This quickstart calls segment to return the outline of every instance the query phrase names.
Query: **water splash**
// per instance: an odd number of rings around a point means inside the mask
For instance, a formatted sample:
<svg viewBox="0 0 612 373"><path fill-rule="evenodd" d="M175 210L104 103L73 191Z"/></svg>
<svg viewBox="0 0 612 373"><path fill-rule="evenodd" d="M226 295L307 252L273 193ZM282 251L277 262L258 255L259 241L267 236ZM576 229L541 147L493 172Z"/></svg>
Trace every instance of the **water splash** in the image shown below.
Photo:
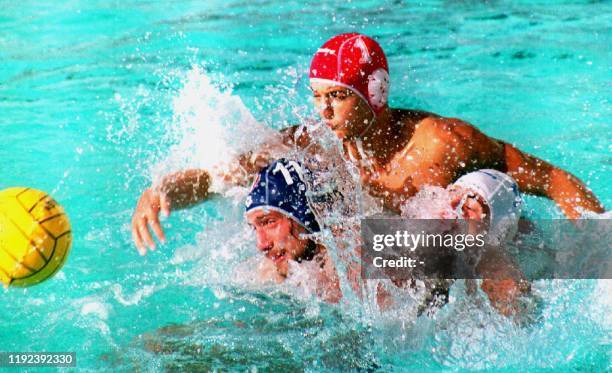
<svg viewBox="0 0 612 373"><path fill-rule="evenodd" d="M435 186L425 186L414 196L405 202L401 208L401 213L402 217L410 219L454 219L458 217L456 212L451 206L451 195L448 188L443 188Z"/></svg>
<svg viewBox="0 0 612 373"><path fill-rule="evenodd" d="M317 168L309 196L316 206L318 217L327 226L344 228L340 235L327 231L316 237L327 246L339 274L344 298L339 310L360 325L373 324L378 335L376 346L390 353L405 354L431 345L435 361L443 366L461 366L467 368L484 368L500 365L520 364L522 352L533 362L538 355L557 351L551 344L559 335L549 330L560 330L567 334L569 325L564 320L563 312L577 313L579 307L571 305L561 313L555 313L558 305L563 305L591 290L574 283L564 287L549 287L545 281L535 287L546 303L543 324L523 329L492 310L483 294L478 292L476 298L466 295L459 283L453 290L451 303L433 318L440 323L434 328L430 319L419 318L416 312L419 296L416 292L397 291L392 297L397 300L395 308L382 314L376 302L376 291L381 282L376 281L359 283L356 291L347 278L351 261L356 259L353 249L359 243L358 231L351 229L368 210L376 207L375 201L364 202L357 170L341 156L337 140L323 127L307 121L302 130L319 135L313 147L305 150L287 149L286 156L293 157ZM172 121L163 135L163 142L171 144L169 154L150 168L154 181L170 172L185 168L228 169L232 159L275 136L274 125L260 123L229 86L218 85L201 67L194 67L184 75L184 84L174 97ZM243 222L242 207L235 203L212 200L209 206L222 213L222 220L205 227L197 236L195 244L177 248L171 261L171 265L182 266L193 262L194 269L176 273L185 286L214 288L218 305L238 303L240 290L255 293L289 294L311 316L316 318L322 310L311 288L287 286L292 283L307 283L307 271L296 271L295 277L279 287L252 283L252 265L259 257L250 233ZM448 191L438 187L426 187L403 207L403 215L417 218L453 216ZM571 359L577 344L568 342L567 346L547 362L553 364ZM537 354L528 352L533 337L544 343ZM316 199L338 190L337 198L323 203ZM585 332L592 325L582 313L578 317ZM268 325L280 316L267 314L261 324ZM326 335L335 334L338 330L334 326L321 332ZM296 108L293 112L300 118L307 111ZM271 97L282 91L270 89ZM227 341L219 341L219 345L226 346ZM568 296L560 296L564 291L569 291Z"/></svg>
<svg viewBox="0 0 612 373"><path fill-rule="evenodd" d="M173 99L172 108L173 116L165 135L168 140L175 143L169 150L169 156L151 168L154 182L158 182L163 176L175 171L193 168L203 169L211 171L217 169L228 171L228 164L247 151L255 149L265 140L275 136L275 131L257 121L239 97L233 94L230 86L215 84L206 72L200 66L194 66L184 77L184 85ZM222 187L218 181L213 184L217 189Z"/></svg>

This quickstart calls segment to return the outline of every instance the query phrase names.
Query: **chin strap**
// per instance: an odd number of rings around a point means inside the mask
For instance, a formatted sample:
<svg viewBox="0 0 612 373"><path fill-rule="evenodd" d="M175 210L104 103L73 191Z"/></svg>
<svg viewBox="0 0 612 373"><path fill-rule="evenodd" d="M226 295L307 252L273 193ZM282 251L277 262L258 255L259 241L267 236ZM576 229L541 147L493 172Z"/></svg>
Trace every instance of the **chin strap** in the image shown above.
<svg viewBox="0 0 612 373"><path fill-rule="evenodd" d="M362 138L365 133L373 126L376 121L377 115L376 117L376 113L372 110L373 118L372 120L368 125L357 137L358 138Z"/></svg>
<svg viewBox="0 0 612 373"><path fill-rule="evenodd" d="M347 153L350 160L354 163L364 168L366 168L370 171L373 171L373 163L366 153L363 148L363 144L361 139L355 139L354 143L360 158L358 160L351 150L347 148Z"/></svg>
<svg viewBox="0 0 612 373"><path fill-rule="evenodd" d="M368 132L374 124L376 120L376 113L372 110L373 115L373 119L368 125L360 134L356 136L354 142L356 146L358 152L361 159L360 160L356 159L352 152L350 151L347 152L350 159L353 162L360 165L365 168L372 170L373 166L373 163L367 155L363 147L362 139L364 134Z"/></svg>
<svg viewBox="0 0 612 373"><path fill-rule="evenodd" d="M363 148L363 144L361 139L357 139L355 143L358 152L361 159L360 158L360 163L363 167L367 168L371 171L372 171L374 165L372 161L368 156Z"/></svg>
<svg viewBox="0 0 612 373"><path fill-rule="evenodd" d="M308 239L307 245L302 256L296 259L297 262L300 263L303 261L311 261L319 252L319 247L315 241L309 238ZM291 230L294 237L299 239L299 235L293 231L295 222L291 220Z"/></svg>

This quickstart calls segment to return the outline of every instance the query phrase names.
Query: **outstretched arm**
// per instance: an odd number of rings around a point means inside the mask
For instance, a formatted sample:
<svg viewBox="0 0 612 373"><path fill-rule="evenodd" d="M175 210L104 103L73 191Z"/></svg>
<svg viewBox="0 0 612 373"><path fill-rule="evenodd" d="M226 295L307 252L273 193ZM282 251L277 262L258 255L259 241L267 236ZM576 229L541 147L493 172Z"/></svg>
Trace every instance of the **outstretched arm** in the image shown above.
<svg viewBox="0 0 612 373"><path fill-rule="evenodd" d="M483 166L497 168L501 171L505 171L517 181L521 192L545 197L554 200L568 218L575 219L581 216L581 209L600 213L604 211L603 207L592 192L577 178L569 173L538 158L523 152L511 145L487 136L472 126L459 125L454 128L454 132L463 137L463 146L468 145L470 157L466 158L465 163L469 164L470 158L478 159Z"/></svg>
<svg viewBox="0 0 612 373"><path fill-rule="evenodd" d="M515 179L523 192L535 195L544 196L554 200L568 218L575 219L581 216L580 209L599 213L604 212L604 208L592 192L577 178L571 174L540 159L523 152L509 144L505 144L505 154L507 173Z"/></svg>
<svg viewBox="0 0 612 373"><path fill-rule="evenodd" d="M153 185L145 190L140 197L132 218L132 234L135 245L141 255L146 254L147 247L154 251L155 243L149 227L160 241L165 242L165 236L159 220L160 211L168 218L171 210L176 210L191 207L206 200L210 194L212 179L210 171L199 169L190 169L176 172L165 176L158 185ZM265 155L261 154L254 155L249 152L239 157L229 170L215 174L225 185L247 185L249 178L267 164L269 160Z"/></svg>
<svg viewBox="0 0 612 373"><path fill-rule="evenodd" d="M228 170L211 170L193 169L180 171L163 177L160 183L147 188L140 197L132 218L132 234L134 242L141 255L146 254L147 247L155 250L155 242L151 233L149 227L160 241L164 242L165 236L159 220L159 213L169 216L171 210L186 208L197 204L205 200L209 195L213 177L211 171L213 171L216 178L226 185L233 185L248 186L252 176L269 163L274 154L282 151L289 146L303 146L304 144L294 143L294 136L297 126L281 129L279 138L271 138L269 142L262 145L259 149L242 154L233 162ZM309 139L300 139L305 143Z"/></svg>
<svg viewBox="0 0 612 373"><path fill-rule="evenodd" d="M161 184L155 189L166 199L166 204L161 204L162 212L169 216L170 209L180 209L190 207L206 199L209 194L209 189L211 181L211 177L207 171L198 169L190 169L170 174L163 178Z"/></svg>

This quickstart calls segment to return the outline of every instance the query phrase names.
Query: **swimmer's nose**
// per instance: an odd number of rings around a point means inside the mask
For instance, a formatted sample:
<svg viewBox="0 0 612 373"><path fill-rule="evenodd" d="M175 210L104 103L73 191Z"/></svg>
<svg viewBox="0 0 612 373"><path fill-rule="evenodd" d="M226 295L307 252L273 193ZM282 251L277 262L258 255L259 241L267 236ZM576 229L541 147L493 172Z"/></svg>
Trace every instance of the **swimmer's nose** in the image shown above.
<svg viewBox="0 0 612 373"><path fill-rule="evenodd" d="M268 239L266 234L262 232L258 232L257 235L257 244L256 242L257 248L261 251L266 252L270 250L273 246L271 240Z"/></svg>
<svg viewBox="0 0 612 373"><path fill-rule="evenodd" d="M330 106L326 106L322 112L321 115L324 119L328 120L332 119L334 115L333 108Z"/></svg>
<svg viewBox="0 0 612 373"><path fill-rule="evenodd" d="M326 98L323 104L321 105L320 109L320 113L321 117L325 120L329 120L333 118L334 110L333 112L332 102L330 98Z"/></svg>

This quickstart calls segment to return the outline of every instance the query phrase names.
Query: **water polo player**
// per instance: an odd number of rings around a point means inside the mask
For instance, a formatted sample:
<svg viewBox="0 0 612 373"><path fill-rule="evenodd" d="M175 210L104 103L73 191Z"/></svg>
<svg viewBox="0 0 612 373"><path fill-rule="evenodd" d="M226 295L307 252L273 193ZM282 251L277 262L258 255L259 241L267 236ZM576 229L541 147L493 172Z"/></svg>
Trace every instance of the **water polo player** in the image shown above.
<svg viewBox="0 0 612 373"><path fill-rule="evenodd" d="M259 173L245 202L246 209L245 216L256 236L257 247L265 256L264 262L258 268L260 277L265 280L270 279L276 282L284 282L298 266L307 266L312 277L306 279L316 285L316 294L327 302L336 303L341 297L338 277L324 246L315 242L308 236L320 231L319 225L306 197L306 185L303 178L308 170L295 161L279 159Z"/></svg>
<svg viewBox="0 0 612 373"><path fill-rule="evenodd" d="M274 162L259 173L246 200L246 219L256 233L257 248L265 255L265 260L258 268L260 278L283 283L300 266L308 266L310 277L305 280L316 285L316 295L328 302L337 303L342 296L337 273L325 247L307 236L321 231L306 196L307 186L303 179L307 169L297 162L281 159ZM453 198L451 202L466 218L480 220L487 219L490 235L500 237L514 232L520 215L522 202L516 183L507 175L494 170L480 170L461 177L453 186ZM492 266L496 279L485 279L481 286L489 298L494 308L506 315L518 313L517 298L529 291L529 286L517 277L510 262L499 260ZM394 301L390 295L397 284L387 284L387 288L379 286L375 289L377 305L382 309L391 307ZM444 296L445 289L432 289L424 301L430 306L441 301L435 297ZM354 278L350 286L357 292L359 287ZM420 309L425 310L426 303Z"/></svg>
<svg viewBox="0 0 612 373"><path fill-rule="evenodd" d="M575 177L539 159L524 153L507 143L488 137L466 122L420 111L390 108L387 103L390 82L386 57L378 43L367 36L352 33L335 36L318 49L313 58L310 69L310 80L317 108L323 120L343 142L346 153L360 168L363 182L372 194L384 198L386 207L397 211L402 202L414 194L424 185L447 186L460 176L474 170L490 168L505 172L515 178L522 192L545 196L554 200L569 218L579 217L578 207L599 212L604 211L592 193Z"/></svg>
<svg viewBox="0 0 612 373"><path fill-rule="evenodd" d="M327 41L314 55L310 69L310 79L316 107L323 121L342 142L345 155L358 167L364 189L383 203L386 208L399 213L402 204L426 185L446 187L461 176L477 169L495 169L513 176L522 192L553 199L569 219L579 217L582 211L603 212L603 207L589 189L573 175L540 159L525 153L510 144L487 136L470 124L463 121L417 110L397 109L387 106L390 81L386 57L378 42L364 35L351 33L338 35ZM132 232L134 241L142 255L155 245L149 226L160 240L164 239L163 231L158 219L159 212L187 206L200 202L208 196L211 179L210 170L186 170L164 177L161 183L145 190L139 200L132 219ZM312 143L306 127L294 126L280 132L285 146L305 147ZM255 175L262 166L261 162L270 149L265 149L260 155L248 154L236 161L243 170Z"/></svg>
<svg viewBox="0 0 612 373"><path fill-rule="evenodd" d="M483 169L464 175L447 188L448 193L434 194L427 194L425 190L421 191L402 206L402 216L406 218L419 219L445 219L458 217L482 222L487 229L486 240L488 245L501 246L513 238L517 230L522 209L523 201L516 182L507 174L491 169ZM503 251L499 251L486 259L478 270L483 279L481 286L494 308L504 315L516 314L520 312L518 298L530 292L530 286L518 269L507 256L503 255Z"/></svg>

